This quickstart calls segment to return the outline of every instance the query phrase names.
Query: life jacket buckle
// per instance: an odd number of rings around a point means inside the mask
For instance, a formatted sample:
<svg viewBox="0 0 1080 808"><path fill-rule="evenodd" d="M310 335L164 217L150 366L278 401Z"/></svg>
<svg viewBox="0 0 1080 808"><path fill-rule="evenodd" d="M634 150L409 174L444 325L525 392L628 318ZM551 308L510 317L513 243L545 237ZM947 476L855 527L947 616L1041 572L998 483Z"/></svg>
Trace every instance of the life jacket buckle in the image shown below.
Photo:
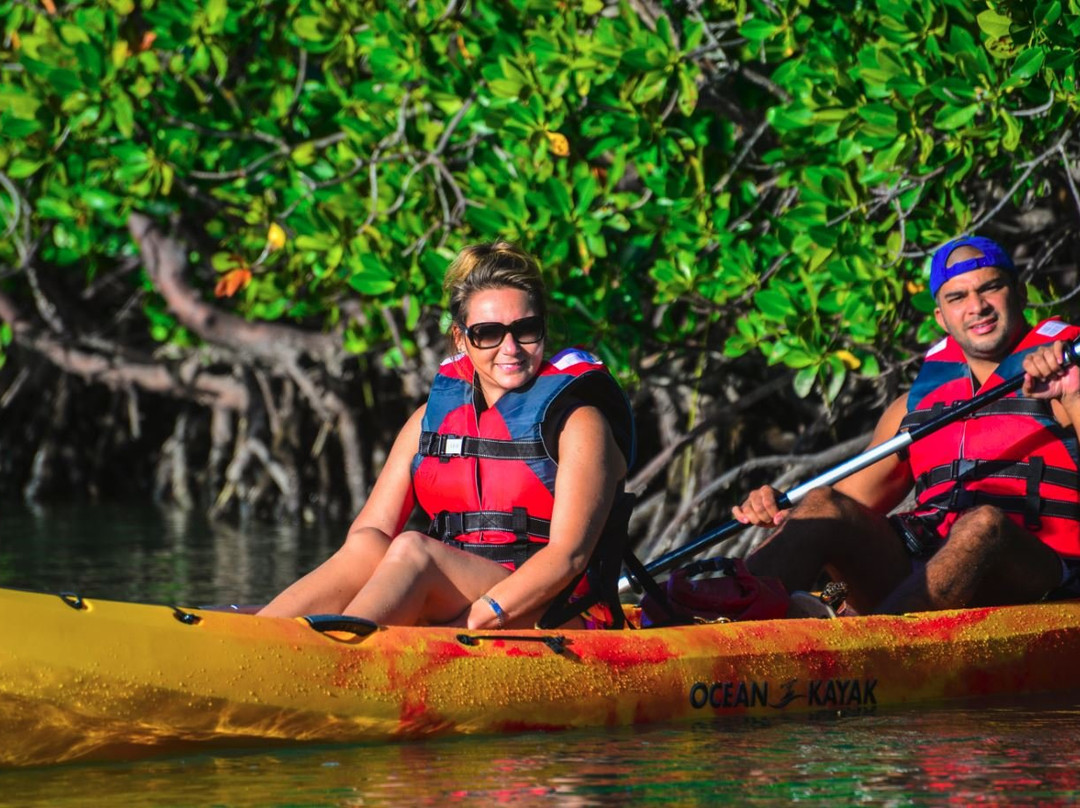
<svg viewBox="0 0 1080 808"><path fill-rule="evenodd" d="M957 483L950 494L948 507L945 510L952 511L963 511L968 510L977 504L976 492L967 489Z"/></svg>
<svg viewBox="0 0 1080 808"><path fill-rule="evenodd" d="M459 457L463 455L463 450L464 438L460 436L450 435L443 435L441 438L440 456L448 457L455 456Z"/></svg>
<svg viewBox="0 0 1080 808"><path fill-rule="evenodd" d="M455 539L464 533L464 521L463 514L459 512L440 511L433 517L428 534L444 542L451 539Z"/></svg>
<svg viewBox="0 0 1080 808"><path fill-rule="evenodd" d="M971 458L961 458L953 461L951 465L951 476L953 480L959 482L969 477L977 468L979 461Z"/></svg>

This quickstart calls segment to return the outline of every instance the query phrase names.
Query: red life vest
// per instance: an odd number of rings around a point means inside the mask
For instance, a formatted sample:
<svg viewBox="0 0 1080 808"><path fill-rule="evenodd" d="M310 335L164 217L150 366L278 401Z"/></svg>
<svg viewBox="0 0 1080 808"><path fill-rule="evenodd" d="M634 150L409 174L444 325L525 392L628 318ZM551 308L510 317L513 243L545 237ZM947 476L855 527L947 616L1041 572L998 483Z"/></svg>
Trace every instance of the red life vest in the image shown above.
<svg viewBox="0 0 1080 808"><path fill-rule="evenodd" d="M416 501L432 520L428 535L515 569L549 540L557 464L554 451L545 444L545 426L559 426L552 420L565 418L574 403L595 405L607 417L616 440L630 465L634 449L633 418L628 400L599 359L584 351L570 348L543 362L536 376L527 386L506 392L491 408L485 408L470 360L464 354L445 360L432 386L423 420L419 447L411 468Z"/></svg>
<svg viewBox="0 0 1080 808"><path fill-rule="evenodd" d="M963 511L981 504L996 506L1062 556L1080 557L1080 449L1074 429L1062 427L1054 417L1049 400L1026 398L1018 390L913 443L909 452L919 508L914 512L929 519L943 540ZM958 344L949 336L930 349L908 396L908 415L902 420L901 429L930 419L944 412L950 404L971 399L975 393L969 367ZM1030 331L983 384L983 391L1021 373L1024 357L1037 347L1058 340L1076 340L1080 329L1051 318Z"/></svg>

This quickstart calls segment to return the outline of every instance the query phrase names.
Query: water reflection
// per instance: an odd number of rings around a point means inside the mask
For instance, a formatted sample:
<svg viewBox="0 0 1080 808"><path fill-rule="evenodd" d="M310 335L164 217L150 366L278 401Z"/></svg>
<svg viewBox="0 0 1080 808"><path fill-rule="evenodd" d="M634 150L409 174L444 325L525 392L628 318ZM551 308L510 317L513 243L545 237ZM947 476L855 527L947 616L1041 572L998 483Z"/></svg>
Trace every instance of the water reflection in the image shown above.
<svg viewBox="0 0 1080 808"><path fill-rule="evenodd" d="M289 583L322 561L339 545L347 526L343 524L268 524L252 522L239 527L207 521L201 514L176 509L162 510L142 504L54 505L39 507L0 502L0 585L47 591L73 590L97 598L188 604L265 602Z"/></svg>
<svg viewBox="0 0 1080 808"><path fill-rule="evenodd" d="M1027 805L1070 804L1080 795L1080 777L1075 770L1074 751L1080 738L1080 709L1039 707L1018 709L965 709L888 713L811 722L784 719L706 723L687 726L449 740L421 743L283 750L279 752L188 757L126 765L77 766L58 769L5 773L5 794L28 806L117 802L127 806L282 805L329 806L467 805L488 804L591 806L655 803L690 806L724 803L769 806L811 801L826 804L930 805L953 804Z"/></svg>

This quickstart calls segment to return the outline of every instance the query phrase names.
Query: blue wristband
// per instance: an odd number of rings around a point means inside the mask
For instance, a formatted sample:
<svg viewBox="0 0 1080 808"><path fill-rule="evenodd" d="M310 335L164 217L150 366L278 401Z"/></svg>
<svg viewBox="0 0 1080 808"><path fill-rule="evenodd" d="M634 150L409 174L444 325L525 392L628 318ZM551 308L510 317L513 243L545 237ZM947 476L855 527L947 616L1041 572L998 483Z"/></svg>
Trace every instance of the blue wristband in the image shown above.
<svg viewBox="0 0 1080 808"><path fill-rule="evenodd" d="M503 609L493 598L484 593L479 599L483 601L492 609L496 617L497 627L501 629L505 627L507 620L506 612Z"/></svg>

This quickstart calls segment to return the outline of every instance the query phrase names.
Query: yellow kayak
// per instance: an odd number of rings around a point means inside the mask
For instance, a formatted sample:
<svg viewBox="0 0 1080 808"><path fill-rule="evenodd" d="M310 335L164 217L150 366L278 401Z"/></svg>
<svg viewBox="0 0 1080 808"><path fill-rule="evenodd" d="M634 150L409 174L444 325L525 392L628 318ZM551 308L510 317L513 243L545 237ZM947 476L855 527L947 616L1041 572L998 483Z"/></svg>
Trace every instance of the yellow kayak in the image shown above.
<svg viewBox="0 0 1080 808"><path fill-rule="evenodd" d="M447 628L385 627L328 617L278 619L221 611L114 602L0 589L0 766L26 766L134 757L200 748L310 742L370 742L469 733L501 733L696 720L720 716L771 715L810 711L865 710L970 697L1080 692L1080 601L891 616L759 621L636 630L478 632Z"/></svg>

